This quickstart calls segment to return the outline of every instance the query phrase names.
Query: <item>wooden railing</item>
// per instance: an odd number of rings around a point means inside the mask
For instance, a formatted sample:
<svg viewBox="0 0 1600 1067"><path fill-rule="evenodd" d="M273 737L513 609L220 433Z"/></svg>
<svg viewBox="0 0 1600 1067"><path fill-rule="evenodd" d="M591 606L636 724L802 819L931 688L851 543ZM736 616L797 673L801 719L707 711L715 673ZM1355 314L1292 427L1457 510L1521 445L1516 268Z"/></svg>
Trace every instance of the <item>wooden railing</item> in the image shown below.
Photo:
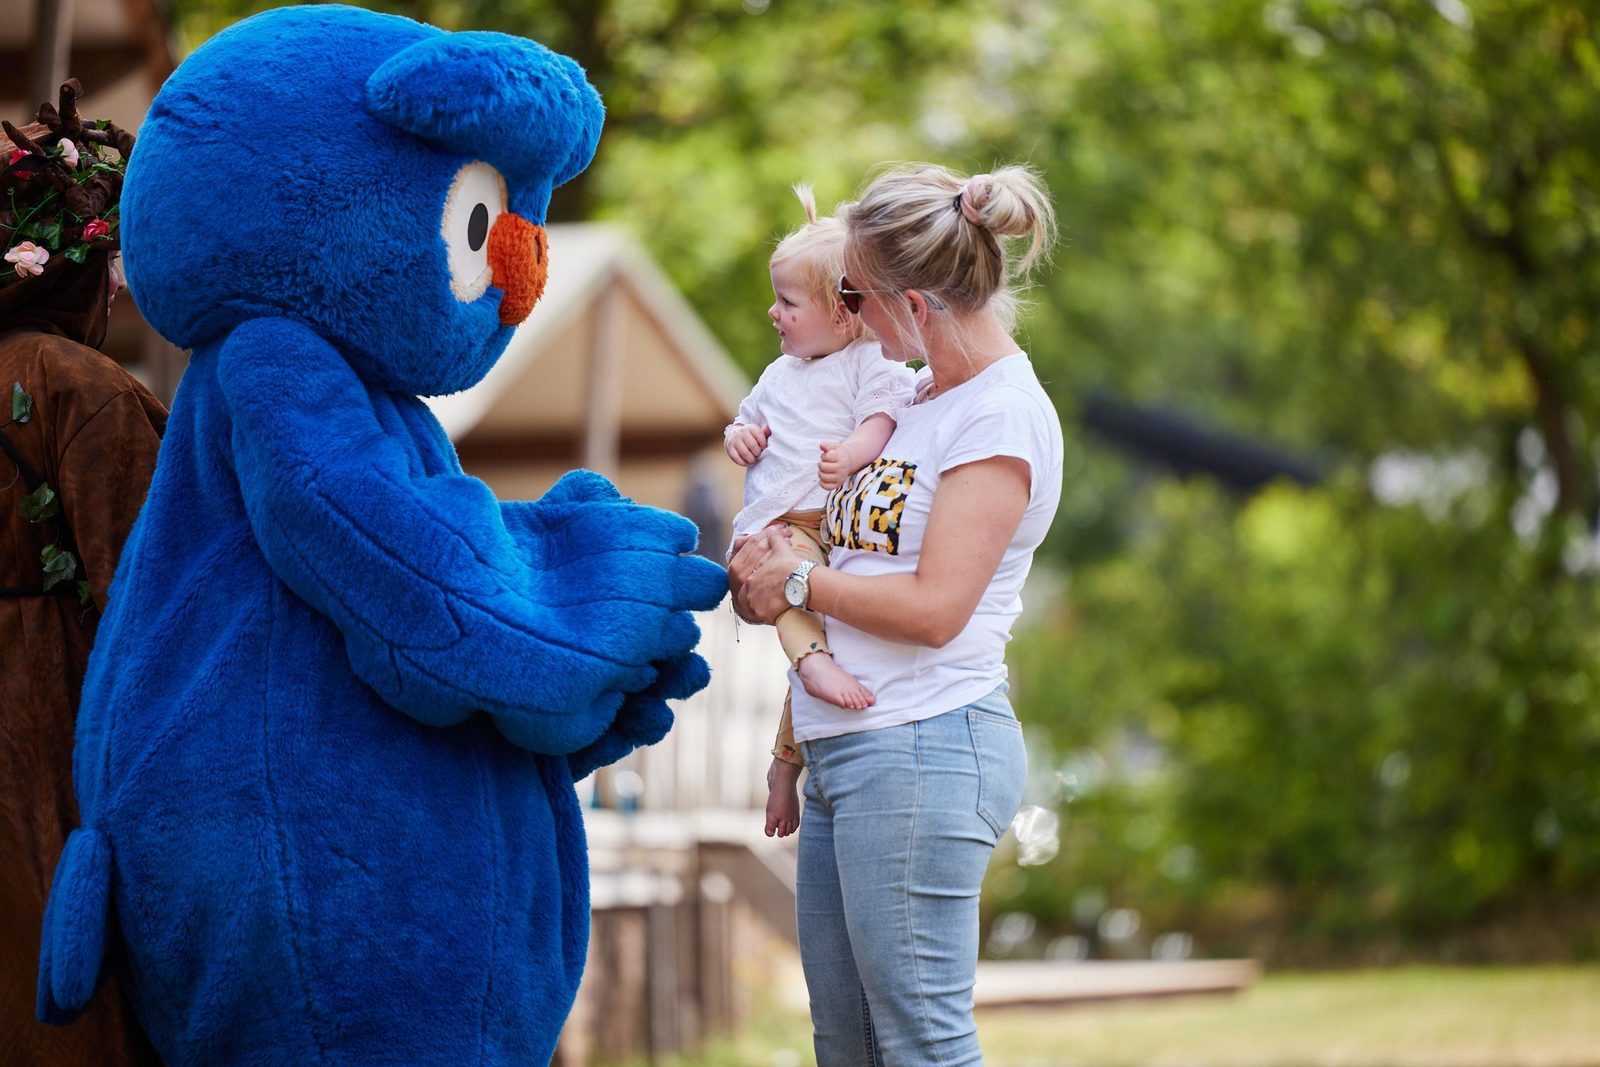
<svg viewBox="0 0 1600 1067"><path fill-rule="evenodd" d="M764 837L765 776L786 686L785 661L773 629L738 623L727 605L697 617L703 633L699 649L713 670L709 688L674 706L676 722L667 738L580 782L590 849L592 913L591 947L584 981L562 1037L556 1063L570 1067L634 1057L650 1060L697 1044L708 1036L739 1025L752 994L734 975L748 970L749 960L770 957L773 943L794 943L794 842Z"/></svg>
<svg viewBox="0 0 1600 1067"><path fill-rule="evenodd" d="M663 742L636 752L580 786L585 803L608 810L662 812L762 812L766 799L765 776L786 688L785 660L773 629L740 623L726 604L718 610L697 615L703 634L698 650L710 664L713 678L708 689L674 706L676 723Z"/></svg>

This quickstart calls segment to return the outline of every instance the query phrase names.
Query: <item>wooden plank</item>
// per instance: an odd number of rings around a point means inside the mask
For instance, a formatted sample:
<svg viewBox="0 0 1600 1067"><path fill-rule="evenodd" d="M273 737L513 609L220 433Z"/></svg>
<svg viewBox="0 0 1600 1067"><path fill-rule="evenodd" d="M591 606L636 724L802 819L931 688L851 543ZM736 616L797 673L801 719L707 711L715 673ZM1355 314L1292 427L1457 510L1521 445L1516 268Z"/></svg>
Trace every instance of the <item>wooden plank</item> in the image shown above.
<svg viewBox="0 0 1600 1067"><path fill-rule="evenodd" d="M682 459L692 456L719 442L720 431L701 428L645 428L619 430L612 445L605 430L596 429L592 442L588 431L531 429L517 433L475 431L457 443L457 453L465 467L533 464L551 462L588 465L607 464L614 469L620 460L649 460ZM607 424L602 419L592 425L602 427Z"/></svg>
<svg viewBox="0 0 1600 1067"><path fill-rule="evenodd" d="M603 291L594 304L592 343L589 355L589 374L584 427L582 461L585 467L615 479L619 462L622 429L621 410L623 354L619 349L621 307L614 286Z"/></svg>
<svg viewBox="0 0 1600 1067"><path fill-rule="evenodd" d="M728 878L737 896L778 935L797 947L798 941L795 912L796 867L794 849L760 839L761 843L737 844L703 841L699 847L703 869L720 872Z"/></svg>
<svg viewBox="0 0 1600 1067"><path fill-rule="evenodd" d="M57 103L59 85L67 79L68 56L71 43L74 0L35 0L35 42L30 69L28 107L33 108L44 102Z"/></svg>
<svg viewBox="0 0 1600 1067"><path fill-rule="evenodd" d="M1262 973L1259 961L1248 959L1179 961L980 961L973 1000L977 1008L1062 1005L1115 1000L1156 998L1183 995L1236 992L1252 984Z"/></svg>

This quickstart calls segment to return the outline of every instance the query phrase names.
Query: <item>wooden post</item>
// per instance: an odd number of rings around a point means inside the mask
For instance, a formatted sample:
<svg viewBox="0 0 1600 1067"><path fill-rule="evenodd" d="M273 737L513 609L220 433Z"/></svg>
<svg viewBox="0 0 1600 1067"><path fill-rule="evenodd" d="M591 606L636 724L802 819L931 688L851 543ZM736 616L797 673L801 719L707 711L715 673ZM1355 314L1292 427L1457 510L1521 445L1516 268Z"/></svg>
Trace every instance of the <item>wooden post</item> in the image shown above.
<svg viewBox="0 0 1600 1067"><path fill-rule="evenodd" d="M719 871L708 871L701 876L699 910L701 920L699 974L701 986L701 1022L706 1032L726 1032L732 1024L731 951L729 932L730 908L734 891L731 881Z"/></svg>
<svg viewBox="0 0 1600 1067"><path fill-rule="evenodd" d="M174 346L145 323L142 327L144 334L141 347L142 365L149 378L148 384L151 390L167 406L171 406L178 383L187 365L188 353ZM118 298L131 303L133 298L125 293Z"/></svg>
<svg viewBox="0 0 1600 1067"><path fill-rule="evenodd" d="M67 79L70 52L72 16L75 0L35 0L35 43L29 81L29 98L25 103L27 108L35 109L43 102L56 103L60 84Z"/></svg>
<svg viewBox="0 0 1600 1067"><path fill-rule="evenodd" d="M582 461L584 466L614 479L618 472L620 457L622 383L624 354L619 350L622 310L614 279L596 302L594 312Z"/></svg>
<svg viewBox="0 0 1600 1067"><path fill-rule="evenodd" d="M707 1036L703 1025L699 970L701 964L698 940L698 926L701 911L698 891L700 872L696 855L692 853L687 857L688 866L683 875L685 891L674 912L676 931L676 956L679 961L675 996L680 1007L681 1031L679 1037L681 1049L697 1047Z"/></svg>
<svg viewBox="0 0 1600 1067"><path fill-rule="evenodd" d="M651 1062L676 1052L682 1047L682 1029L678 1001L678 956L674 905L657 902L646 910L647 927L648 1009L650 1022L649 1051Z"/></svg>

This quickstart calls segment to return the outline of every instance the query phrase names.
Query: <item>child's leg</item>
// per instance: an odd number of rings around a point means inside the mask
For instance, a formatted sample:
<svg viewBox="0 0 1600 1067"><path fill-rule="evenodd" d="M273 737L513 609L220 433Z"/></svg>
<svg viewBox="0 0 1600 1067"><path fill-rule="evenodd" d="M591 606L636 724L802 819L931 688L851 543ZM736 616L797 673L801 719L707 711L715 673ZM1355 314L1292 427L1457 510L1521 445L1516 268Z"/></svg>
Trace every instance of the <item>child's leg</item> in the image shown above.
<svg viewBox="0 0 1600 1067"><path fill-rule="evenodd" d="M872 705L876 699L859 681L838 666L827 647L821 618L808 611L790 609L778 617L775 623L785 653L794 664L808 693L817 698L846 708L863 709ZM826 554L816 530L801 524L787 524L787 530L791 544L798 555L819 565L826 565Z"/></svg>
<svg viewBox="0 0 1600 1067"><path fill-rule="evenodd" d="M797 663L813 653L828 653L821 618L811 612L792 608L778 616L774 623L783 649L790 663ZM793 548L801 558L821 566L826 566L826 554L813 532L804 526L789 524L785 528Z"/></svg>
<svg viewBox="0 0 1600 1067"><path fill-rule="evenodd" d="M771 753L778 760L798 766L804 766L804 756L794 740L792 720L792 692L786 691L778 732Z"/></svg>
<svg viewBox="0 0 1600 1067"><path fill-rule="evenodd" d="M765 835L785 837L793 833L799 826L799 800L797 786L800 771L803 765L803 757L793 739L791 696L786 694L778 735L773 750L774 757L767 774L769 793L766 809Z"/></svg>

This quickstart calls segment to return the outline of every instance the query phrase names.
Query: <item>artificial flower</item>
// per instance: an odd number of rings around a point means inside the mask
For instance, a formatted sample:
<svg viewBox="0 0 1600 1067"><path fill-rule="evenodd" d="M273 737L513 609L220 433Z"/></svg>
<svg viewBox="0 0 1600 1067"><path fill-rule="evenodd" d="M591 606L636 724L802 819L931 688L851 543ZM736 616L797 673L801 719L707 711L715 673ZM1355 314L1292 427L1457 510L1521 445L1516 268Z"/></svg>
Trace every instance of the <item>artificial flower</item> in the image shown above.
<svg viewBox="0 0 1600 1067"><path fill-rule="evenodd" d="M102 219L96 218L85 224L82 231L82 240L87 241L109 236L111 229L109 223Z"/></svg>
<svg viewBox="0 0 1600 1067"><path fill-rule="evenodd" d="M62 159L69 168L77 168L79 161L79 151L75 144L69 139L63 138L59 143Z"/></svg>
<svg viewBox="0 0 1600 1067"><path fill-rule="evenodd" d="M24 277L41 274L50 256L48 250L30 241L24 241L6 252L4 258L6 262L13 263L17 275Z"/></svg>
<svg viewBox="0 0 1600 1067"><path fill-rule="evenodd" d="M27 151L22 149L16 149L9 154L6 161L7 166L13 165L22 159L26 158L31 154Z"/></svg>

